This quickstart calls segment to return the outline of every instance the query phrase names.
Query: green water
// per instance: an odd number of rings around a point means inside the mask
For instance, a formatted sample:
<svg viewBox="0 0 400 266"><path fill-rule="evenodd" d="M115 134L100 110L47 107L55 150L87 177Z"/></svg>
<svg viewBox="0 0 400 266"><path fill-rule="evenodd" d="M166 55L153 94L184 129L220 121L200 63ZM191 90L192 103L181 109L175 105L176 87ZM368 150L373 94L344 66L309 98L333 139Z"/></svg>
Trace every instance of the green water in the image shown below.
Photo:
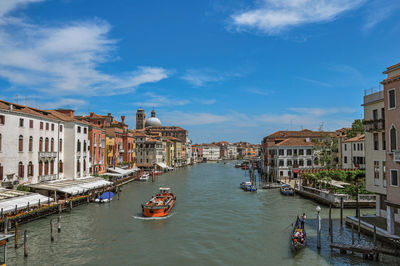
<svg viewBox="0 0 400 266"><path fill-rule="evenodd" d="M377 263L362 260L360 256L342 255L328 248L327 220L328 210L323 206L322 213L323 221L322 252L316 252L316 203L299 197L282 197L277 189L267 190L260 190L256 193L244 192L239 188L239 184L244 178L244 172L240 169L234 168L234 164L209 163L181 169L162 175L154 182L133 182L124 186L119 201L115 198L111 203L82 205L73 209L71 213L62 213L62 232L55 235L55 241L51 244L49 230L49 220L57 216L41 219L20 227L21 239L23 230L27 229L29 233L29 257L24 259L22 247L15 251L12 240L8 249L9 265L247 265L339 265L346 264L367 265ZM141 205L157 192L159 187L170 187L177 197L177 202L169 218L158 220L144 220L141 216ZM297 254L292 253L289 246L290 224L304 211L307 215L306 229L308 236L308 247ZM348 228L340 229L338 220L334 220L335 240L350 241L351 235ZM400 261L389 257L383 257L383 262L393 265ZM339 211L334 209L333 214L335 218L339 217ZM369 239L362 238L363 244L368 243ZM345 210L347 216L355 211Z"/></svg>

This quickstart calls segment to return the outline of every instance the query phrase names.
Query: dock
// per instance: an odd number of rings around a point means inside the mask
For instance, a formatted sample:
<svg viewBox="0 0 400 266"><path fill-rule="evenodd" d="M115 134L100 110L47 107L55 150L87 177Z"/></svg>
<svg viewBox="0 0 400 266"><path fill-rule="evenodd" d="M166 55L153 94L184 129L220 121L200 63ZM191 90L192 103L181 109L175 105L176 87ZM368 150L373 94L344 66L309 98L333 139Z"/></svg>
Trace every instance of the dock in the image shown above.
<svg viewBox="0 0 400 266"><path fill-rule="evenodd" d="M365 255L370 258L374 258L378 260L379 254L383 254L398 257L400 257L400 249L384 247L373 246L369 246L353 244L348 244L342 243L334 242L330 244L330 247L335 249L339 249L342 254L346 254L347 252L358 253Z"/></svg>

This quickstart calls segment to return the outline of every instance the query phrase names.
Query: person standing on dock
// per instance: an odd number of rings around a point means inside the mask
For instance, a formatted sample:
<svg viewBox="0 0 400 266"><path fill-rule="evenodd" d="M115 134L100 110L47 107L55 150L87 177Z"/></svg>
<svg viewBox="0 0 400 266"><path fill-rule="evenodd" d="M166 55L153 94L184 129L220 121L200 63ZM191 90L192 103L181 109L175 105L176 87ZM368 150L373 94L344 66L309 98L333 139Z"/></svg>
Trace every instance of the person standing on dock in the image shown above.
<svg viewBox="0 0 400 266"><path fill-rule="evenodd" d="M301 228L304 229L304 225L306 218L306 216L304 212L303 214L300 218L301 224Z"/></svg>

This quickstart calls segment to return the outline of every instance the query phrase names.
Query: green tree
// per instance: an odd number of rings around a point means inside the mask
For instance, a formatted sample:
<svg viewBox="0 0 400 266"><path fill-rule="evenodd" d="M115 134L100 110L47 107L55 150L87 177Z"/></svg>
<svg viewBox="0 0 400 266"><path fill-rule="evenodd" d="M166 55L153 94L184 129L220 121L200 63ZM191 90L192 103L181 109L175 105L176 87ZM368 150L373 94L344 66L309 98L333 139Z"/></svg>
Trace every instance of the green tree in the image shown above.
<svg viewBox="0 0 400 266"><path fill-rule="evenodd" d="M352 122L352 127L351 129L346 131L347 137L350 138L354 137L358 134L356 133L364 134L365 132L364 126L362 120L361 119L357 119Z"/></svg>

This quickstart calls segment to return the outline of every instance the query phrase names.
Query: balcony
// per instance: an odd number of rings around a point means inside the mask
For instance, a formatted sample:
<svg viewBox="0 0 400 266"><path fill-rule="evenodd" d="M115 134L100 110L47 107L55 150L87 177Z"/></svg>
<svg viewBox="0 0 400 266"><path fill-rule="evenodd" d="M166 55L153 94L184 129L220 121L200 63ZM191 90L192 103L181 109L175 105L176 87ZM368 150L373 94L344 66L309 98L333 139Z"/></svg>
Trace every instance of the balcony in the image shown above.
<svg viewBox="0 0 400 266"><path fill-rule="evenodd" d="M396 162L400 162L400 151L394 151L393 153L394 157L393 155L393 160Z"/></svg>
<svg viewBox="0 0 400 266"><path fill-rule="evenodd" d="M366 131L368 132L372 132L381 131L385 130L385 120L383 119L374 119L370 120L364 120L363 123Z"/></svg>
<svg viewBox="0 0 400 266"><path fill-rule="evenodd" d="M57 175L55 174L51 175L43 175L39 176L39 182L41 182L55 180L57 179Z"/></svg>
<svg viewBox="0 0 400 266"><path fill-rule="evenodd" d="M47 159L51 158L53 159L57 157L57 152L39 152L39 159L43 159L47 158Z"/></svg>

